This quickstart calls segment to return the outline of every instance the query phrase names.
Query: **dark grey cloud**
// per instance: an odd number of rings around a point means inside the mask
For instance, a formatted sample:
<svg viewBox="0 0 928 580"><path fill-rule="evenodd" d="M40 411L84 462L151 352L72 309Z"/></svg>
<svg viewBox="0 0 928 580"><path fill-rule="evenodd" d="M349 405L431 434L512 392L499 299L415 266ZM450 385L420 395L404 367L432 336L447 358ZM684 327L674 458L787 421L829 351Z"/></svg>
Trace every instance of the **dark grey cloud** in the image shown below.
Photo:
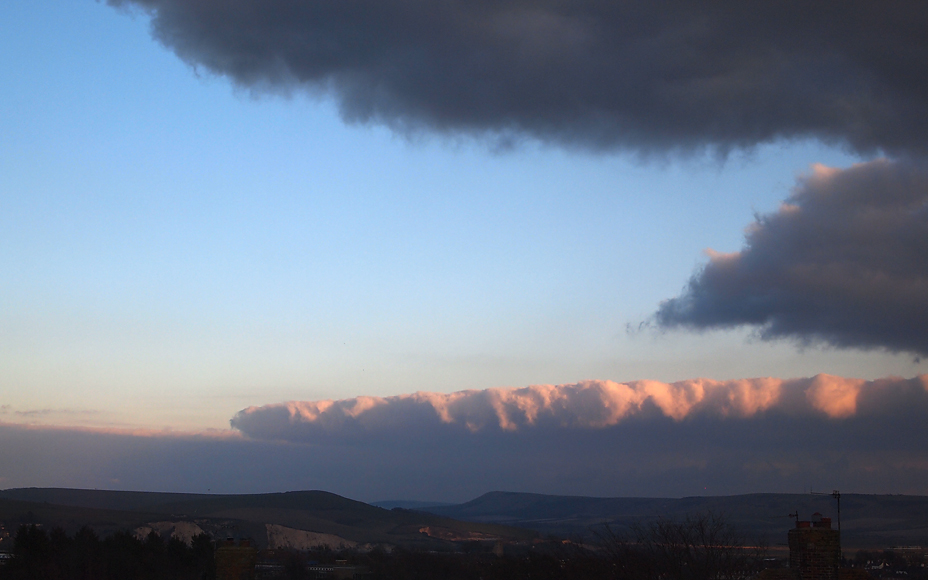
<svg viewBox="0 0 928 580"><path fill-rule="evenodd" d="M662 302L655 318L660 327L702 329L755 325L763 339L790 338L805 343L928 354L928 170L923 163L878 160L839 170L818 166L806 177L800 180L792 195L776 213L761 216L748 228L744 249L732 254L710 254L710 261L692 277L681 296Z"/></svg>
<svg viewBox="0 0 928 580"><path fill-rule="evenodd" d="M924 444L928 436L928 377L866 381L821 375L807 380L756 379L724 382L697 380L670 384L593 382L546 388L511 389L508 399L500 390L468 391L454 395L410 396L256 407L238 414L235 425L251 438L227 434L203 435L28 427L0 423L0 487L51 486L171 491L244 493L318 488L366 501L390 498L463 501L492 490L607 496L677 496L771 491L796 492L808 486L868 493L928 493L928 460ZM623 411L608 401L631 402ZM297 408L322 412L290 413ZM604 400L607 412L595 411Z"/></svg>
<svg viewBox="0 0 928 580"><path fill-rule="evenodd" d="M107 0L110 5L142 8L151 15L154 36L189 64L231 78L236 84L258 91L305 91L333 96L347 121L384 123L398 130L480 135L506 139L533 138L564 145L649 152L709 149L722 152L783 138L813 138L843 144L860 151L923 151L928 148L928 5L910 1L872 1L696 3L679 0L645 2L599 0Z"/></svg>
<svg viewBox="0 0 928 580"><path fill-rule="evenodd" d="M420 393L381 398L363 397L338 401L293 402L248 408L235 416L232 425L258 442L305 446L315 453L330 452L378 483L417 496L465 497L491 489L598 495L686 495L774 490L787 491L811 484L877 491L902 486L912 490L928 490L928 465L921 441L928 431L928 377L868 381L821 375L805 379L689 380L676 383L587 381L579 384L461 392L448 394Z"/></svg>

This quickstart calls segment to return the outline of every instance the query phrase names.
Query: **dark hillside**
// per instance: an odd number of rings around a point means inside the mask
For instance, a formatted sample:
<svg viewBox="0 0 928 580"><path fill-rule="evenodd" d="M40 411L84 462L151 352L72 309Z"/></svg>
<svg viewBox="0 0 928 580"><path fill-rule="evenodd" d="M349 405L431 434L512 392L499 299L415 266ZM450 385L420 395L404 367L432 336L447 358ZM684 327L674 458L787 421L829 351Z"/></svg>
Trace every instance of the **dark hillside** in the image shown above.
<svg viewBox="0 0 928 580"><path fill-rule="evenodd" d="M465 522L426 512L399 509L387 510L322 491L307 491L267 494L235 495L175 494L95 490L35 489L0 491L0 522L13 529L20 524L40 524L47 528L59 526L72 533L87 524L100 534L154 527L160 530L191 529L194 525L216 538L231 536L250 537L262 547L272 541L271 530L299 542L313 542L304 532L330 535L329 541L397 545L437 550L451 550L457 542L507 540L524 542L537 536L534 532L491 523ZM115 505L130 507L120 510L95 507ZM24 501L5 497L28 497L38 501Z"/></svg>
<svg viewBox="0 0 928 580"><path fill-rule="evenodd" d="M138 511L145 511L156 505L195 499L199 497L211 497L204 494L194 494L124 491L76 489L59 488L19 488L15 489L0 490L0 498L58 505L113 510Z"/></svg>
<svg viewBox="0 0 928 580"><path fill-rule="evenodd" d="M107 535L117 531L132 530L148 521L160 518L159 514L100 509L75 506L62 506L44 502L40 503L4 499L0 499L0 520L8 532L13 533L21 525L37 524L45 528L60 527L71 535L86 525L93 527L99 535Z"/></svg>
<svg viewBox="0 0 928 580"><path fill-rule="evenodd" d="M736 527L755 536L766 538L771 545L784 542L786 532L793 524L788 515L797 511L806 520L816 511L837 521L836 501L829 495L791 494L752 494L735 496L691 497L675 499L657 498L605 498L497 492L491 492L464 504L424 508L431 512L458 519L523 527L550 534L592 536L592 531L606 524L618 531L626 531L634 524L660 517L680 519L690 515L712 512L722 515ZM928 545L928 496L844 494L841 499L842 532L845 547L888 547L894 545Z"/></svg>

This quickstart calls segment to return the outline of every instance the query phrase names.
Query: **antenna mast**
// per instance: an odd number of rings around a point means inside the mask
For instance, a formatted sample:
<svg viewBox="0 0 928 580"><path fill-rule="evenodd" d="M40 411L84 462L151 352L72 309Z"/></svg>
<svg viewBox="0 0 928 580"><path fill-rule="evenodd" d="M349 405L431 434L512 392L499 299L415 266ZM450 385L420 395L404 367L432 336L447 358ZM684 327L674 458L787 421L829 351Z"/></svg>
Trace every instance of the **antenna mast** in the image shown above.
<svg viewBox="0 0 928 580"><path fill-rule="evenodd" d="M840 502L841 494L839 490L833 490L832 495L836 500L837 504L837 520L839 535L841 531L841 515Z"/></svg>
<svg viewBox="0 0 928 580"><path fill-rule="evenodd" d="M841 516L840 501L841 495L840 491L835 489L830 495L836 500L837 504L837 525L839 534L841 530ZM825 492L818 492L810 491L810 495L829 495Z"/></svg>

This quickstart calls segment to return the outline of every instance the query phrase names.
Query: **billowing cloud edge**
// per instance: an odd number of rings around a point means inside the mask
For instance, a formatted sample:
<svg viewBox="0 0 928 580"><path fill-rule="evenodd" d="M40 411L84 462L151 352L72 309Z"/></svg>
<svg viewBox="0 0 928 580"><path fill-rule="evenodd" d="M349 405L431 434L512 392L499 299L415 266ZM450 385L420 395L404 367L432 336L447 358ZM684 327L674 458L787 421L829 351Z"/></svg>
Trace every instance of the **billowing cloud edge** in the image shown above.
<svg viewBox="0 0 928 580"><path fill-rule="evenodd" d="M537 385L519 388L495 388L444 393L421 392L388 397L358 397L342 400L298 401L250 407L239 412L231 420L231 426L248 437L259 439L304 440L317 436L337 436L350 433L413 430L424 423L461 428L466 432L498 431L511 432L536 429L604 429L634 418L664 417L678 422L697 417L748 419L766 413L777 412L793 416L807 416L833 420L872 415L884 416L902 409L928 411L928 374L908 379L892 377L872 381L821 374L814 377L795 379L759 378L721 381L697 379L668 383L644 380L624 383L594 380L558 385Z"/></svg>
<svg viewBox="0 0 928 580"><path fill-rule="evenodd" d="M729 254L708 250L709 260L690 279L679 296L663 301L651 320L659 329L709 330L743 326L755 328L763 340L790 339L801 344L928 355L928 243L928 165L923 161L878 159L840 169L817 165L799 178L789 198L774 212L760 215L747 227L743 249Z"/></svg>
<svg viewBox="0 0 928 580"><path fill-rule="evenodd" d="M333 96L346 121L384 124L397 131L530 138L563 145L651 152L714 149L722 153L780 139L815 138L861 151L925 151L924 36L928 12L920 3L814 3L752 2L749 6L700 4L671 0L651 3L617 2L613 0L456 2L380 0L321 1L251 0L106 0L111 7L135 7L151 17L153 37L194 68L209 70L255 92L290 92L294 89Z"/></svg>

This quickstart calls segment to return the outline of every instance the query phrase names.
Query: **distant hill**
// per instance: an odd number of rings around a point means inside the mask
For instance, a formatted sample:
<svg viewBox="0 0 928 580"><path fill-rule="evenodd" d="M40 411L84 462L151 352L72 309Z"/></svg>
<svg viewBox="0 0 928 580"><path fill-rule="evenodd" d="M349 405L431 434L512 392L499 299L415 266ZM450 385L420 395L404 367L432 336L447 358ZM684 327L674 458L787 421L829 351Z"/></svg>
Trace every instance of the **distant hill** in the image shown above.
<svg viewBox="0 0 928 580"><path fill-rule="evenodd" d="M794 494L753 494L736 496L672 498L608 498L493 492L462 504L426 506L416 502L381 502L392 509L366 504L323 491L304 491L268 494L224 495L39 488L0 490L0 519L9 531L21 523L59 525L71 533L87 524L102 534L124 529L190 530L192 524L215 537L251 537L260 545L267 545L269 536L307 542L316 537L339 538L353 545L380 544L443 550L467 540L529 541L537 534L592 538L605 525L622 534L633 526L659 517L676 519L709 512L722 514L733 526L774 546L786 543L786 533L793 524L789 514L797 511L804 520L817 511L837 521L836 504L832 497ZM844 494L841 499L842 541L845 549L889 547L895 545L928 545L928 496Z"/></svg>
<svg viewBox="0 0 928 580"><path fill-rule="evenodd" d="M7 532L13 535L21 524L37 524L49 528L57 526L72 534L86 525L94 528L99 535L108 535L116 531L133 530L147 522L162 519L162 514L113 510L75 506L65 506L42 502L31 502L0 498L0 523Z"/></svg>
<svg viewBox="0 0 928 580"><path fill-rule="evenodd" d="M816 511L837 521L836 501L829 495L789 494L756 494L714 497L660 498L606 498L502 492L491 492L461 505L422 507L429 512L467 521L502 524L533 529L545 534L589 537L606 525L619 532L627 532L632 526L658 517L680 519L690 515L711 512L721 514L738 529L767 541L771 545L785 543L787 530L794 524L788 514L798 511L802 519L808 519ZM863 547L888 547L894 545L928 545L928 496L844 494L841 499L841 519L843 546L848 549Z"/></svg>
<svg viewBox="0 0 928 580"><path fill-rule="evenodd" d="M410 500L385 500L381 501L371 502L371 505L385 509L392 509L397 508L419 510L425 508L450 506L455 504L448 502L433 502Z"/></svg>
<svg viewBox="0 0 928 580"><path fill-rule="evenodd" d="M331 543L342 539L346 545L400 545L440 550L451 549L456 542L475 540L527 541L536 536L534 532L501 525L459 521L431 513L399 509L387 510L322 491L306 491L270 494L232 495L187 494L43 488L0 490L0 519L10 530L23 523L36 523L49 527L57 525L71 532L87 524L103 535L118 530L183 530L188 534L193 524L216 538L233 537L250 537L261 546L267 545L271 537L304 544L315 538L328 538Z"/></svg>
<svg viewBox="0 0 928 580"><path fill-rule="evenodd" d="M41 503L47 503L68 506L114 510L140 511L152 506L174 502L178 502L211 496L204 494L195 494L127 491L99 490L56 488L18 488L16 489L0 490L0 498Z"/></svg>

